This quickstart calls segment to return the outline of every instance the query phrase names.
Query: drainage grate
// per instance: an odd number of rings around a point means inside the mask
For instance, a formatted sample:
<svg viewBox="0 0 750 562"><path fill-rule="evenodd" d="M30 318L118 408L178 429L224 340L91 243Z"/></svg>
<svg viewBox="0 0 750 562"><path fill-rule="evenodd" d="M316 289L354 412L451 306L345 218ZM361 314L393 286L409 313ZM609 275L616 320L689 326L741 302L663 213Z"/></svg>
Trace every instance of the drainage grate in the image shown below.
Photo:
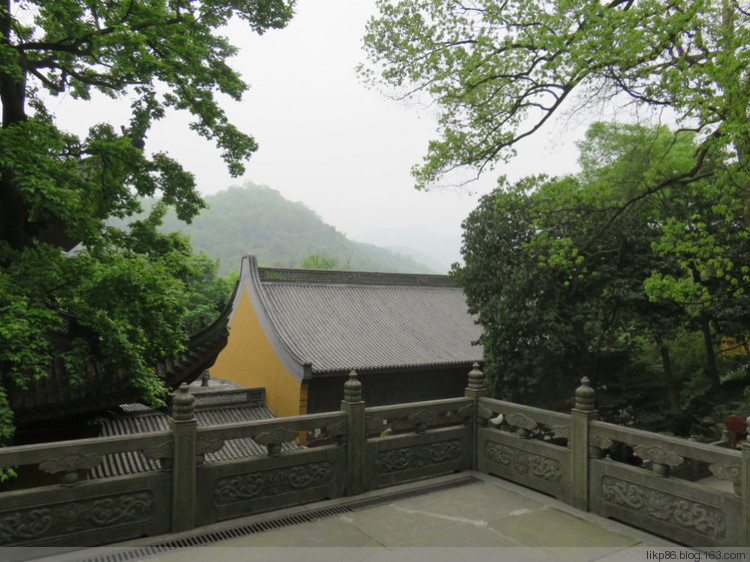
<svg viewBox="0 0 750 562"><path fill-rule="evenodd" d="M482 481L472 475L445 482L371 497L342 504L298 513L221 530L201 532L183 538L166 540L153 545L124 549L115 553L103 553L90 557L78 559L81 562L126 562L148 558L180 549L206 545L230 539L317 520L323 518L357 511L406 499L425 495Z"/></svg>

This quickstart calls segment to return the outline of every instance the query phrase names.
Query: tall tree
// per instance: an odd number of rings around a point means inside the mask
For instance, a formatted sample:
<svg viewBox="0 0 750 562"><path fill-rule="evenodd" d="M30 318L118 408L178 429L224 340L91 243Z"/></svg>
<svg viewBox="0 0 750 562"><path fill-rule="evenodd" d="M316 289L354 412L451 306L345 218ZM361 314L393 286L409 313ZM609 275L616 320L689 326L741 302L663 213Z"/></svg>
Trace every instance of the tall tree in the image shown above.
<svg viewBox="0 0 750 562"><path fill-rule="evenodd" d="M243 172L243 163L257 147L254 139L231 125L215 96L220 93L239 100L247 86L226 61L237 51L217 32L232 18L242 18L257 33L284 26L291 18L294 0L146 0L3 0L0 6L0 100L3 109L0 142L0 438L9 437L13 421L5 399L8 386L23 389L31 378L44 376L53 354L62 353L74 382L79 368L94 355L110 367L128 370L146 398L156 399L161 387L152 369L156 361L175 356L186 337L180 326L186 303L186 281L191 275L188 242L180 236L159 234L156 228L168 204L175 207L181 219L188 220L203 206L191 175L165 153L150 153L144 143L150 126L170 108L188 111L194 118L191 129L217 143L232 174ZM65 94L87 101L94 91L131 105L130 121L118 130L110 123L95 124L84 139L60 130L48 108L50 97ZM139 197L160 195L164 204L156 206L149 217L121 230L107 225L107 217L128 217L139 210ZM53 349L47 337L62 327L63 318L72 318L76 326L65 349Z"/></svg>
<svg viewBox="0 0 750 562"><path fill-rule="evenodd" d="M666 341L697 315L685 302L666 294L669 287L680 286L685 273L682 255L666 246L680 241L676 231L670 231L680 210L705 208L713 188L711 182L694 183L691 193L673 184L647 197L637 196L645 185L691 166L694 145L691 133L674 136L668 129L594 124L580 145L582 172L578 177L555 178L533 177L488 194L464 223L464 264L452 272L466 293L470 310L480 316L489 375L496 381L496 391L510 398L536 401L544 390L568 386L584 373L596 381L601 373L600 359L613 351L628 352L628 341L649 340L658 346L663 362L664 381L671 409L679 409L678 390ZM725 244L713 254L734 256L738 269L744 268L744 242L740 236L722 239ZM725 292L721 294L724 305L737 297ZM702 268L714 262L706 253ZM656 287L665 288L661 297L657 299ZM707 347L707 358L713 355L712 347ZM675 282L660 285L666 278Z"/></svg>
<svg viewBox="0 0 750 562"><path fill-rule="evenodd" d="M463 0L378 0L380 14L370 21L364 43L371 63L361 72L377 86L386 86L393 95L434 102L439 112L440 138L431 142L423 163L413 169L418 188L437 182L456 167L468 167L481 172L498 161L510 158L518 141L535 133L553 116L565 108L603 99L657 109L670 108L681 125L700 133L700 144L691 167L673 176L670 181L689 181L699 174L702 159L709 151L733 153L725 162L730 172L743 163L750 144L747 116L749 101L750 13L742 2L709 0L665 2L658 0L612 0L604 3L585 0ZM664 183L645 186L656 190Z"/></svg>

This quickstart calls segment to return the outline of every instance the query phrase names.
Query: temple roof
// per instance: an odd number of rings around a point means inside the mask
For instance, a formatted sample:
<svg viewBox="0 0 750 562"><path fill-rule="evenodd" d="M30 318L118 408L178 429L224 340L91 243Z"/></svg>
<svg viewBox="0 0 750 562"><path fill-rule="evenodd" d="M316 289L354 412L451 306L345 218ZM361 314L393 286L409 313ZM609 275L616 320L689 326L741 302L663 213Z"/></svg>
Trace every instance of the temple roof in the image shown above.
<svg viewBox="0 0 750 562"><path fill-rule="evenodd" d="M468 312L464 294L447 276L266 268L258 268L254 256L244 256L239 284L247 286L256 311L272 344L283 347L298 365L307 366L312 375L355 370L359 371L388 370L423 367L441 367L471 363L482 360L482 348L472 344L483 332ZM244 291L236 291L237 305Z"/></svg>
<svg viewBox="0 0 750 562"><path fill-rule="evenodd" d="M265 392L264 388L245 389L231 388L228 384L210 388L202 388L194 385L191 389L195 396L194 413L198 427L271 419L275 417L265 402ZM163 431L169 428L169 414L151 409L141 404L123 404L109 415L98 418L93 422L100 436L110 436L133 435L154 431ZM103 478L143 472L160 469L159 461L148 458L138 451L106 455L101 463L90 471L90 478ZM240 459L252 456L267 456L267 448L248 438L227 440L218 451L206 453L205 459L207 463ZM298 447L292 443L282 443L282 451L292 450Z"/></svg>

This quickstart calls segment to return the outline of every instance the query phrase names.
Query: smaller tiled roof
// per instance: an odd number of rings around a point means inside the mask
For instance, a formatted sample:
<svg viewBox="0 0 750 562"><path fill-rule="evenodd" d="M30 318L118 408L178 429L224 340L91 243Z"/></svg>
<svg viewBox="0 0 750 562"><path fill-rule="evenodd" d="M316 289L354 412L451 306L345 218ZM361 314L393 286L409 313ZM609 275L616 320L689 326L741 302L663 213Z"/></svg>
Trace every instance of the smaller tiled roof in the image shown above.
<svg viewBox="0 0 750 562"><path fill-rule="evenodd" d="M483 348L472 344L481 336L481 328L468 312L464 293L448 276L436 275L258 268L254 256L244 256L240 283L246 283L256 311L263 316L261 323L272 341L280 342L299 365L307 365L312 375L343 372L353 369L361 371L432 368L469 364L482 360Z"/></svg>
<svg viewBox="0 0 750 562"><path fill-rule="evenodd" d="M194 412L198 427L244 422L274 418L274 414L265 403L265 390L261 388L195 392ZM96 419L93 423L99 427L100 436L135 435L148 432L169 430L169 414L159 411L153 410L142 404L125 404L110 416ZM160 469L159 461L146 458L140 451L107 455L99 465L90 471L89 478L101 478L146 472ZM251 438L226 441L222 449L214 453L207 453L204 458L206 463L231 460L267 454L266 447L255 443ZM297 448L291 443L284 443L281 451Z"/></svg>

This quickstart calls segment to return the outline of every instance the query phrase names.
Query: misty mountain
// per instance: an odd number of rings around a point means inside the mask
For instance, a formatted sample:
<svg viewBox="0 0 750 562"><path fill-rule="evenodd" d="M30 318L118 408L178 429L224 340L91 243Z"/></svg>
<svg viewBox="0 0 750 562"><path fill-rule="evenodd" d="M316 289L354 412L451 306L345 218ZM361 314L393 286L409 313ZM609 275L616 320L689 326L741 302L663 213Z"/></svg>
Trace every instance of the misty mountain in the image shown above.
<svg viewBox="0 0 750 562"><path fill-rule="evenodd" d="M417 273L433 273L434 270L412 258L371 244L351 241L333 227L324 223L316 213L301 203L288 201L277 190L248 183L243 187L233 187L204 198L208 206L190 225L180 222L172 211L164 218L164 231L181 231L189 236L195 251L203 250L211 257L220 259L220 276L239 269L241 258L244 254L256 254L260 266L281 267L298 267L304 258L312 254L323 254L337 258L340 267L354 270Z"/></svg>
<svg viewBox="0 0 750 562"><path fill-rule="evenodd" d="M355 236L357 240L390 249L401 254L409 255L421 263L442 274L448 273L452 264L461 260L460 250L461 240L459 236L454 238L437 236L432 232L420 227L384 227Z"/></svg>

